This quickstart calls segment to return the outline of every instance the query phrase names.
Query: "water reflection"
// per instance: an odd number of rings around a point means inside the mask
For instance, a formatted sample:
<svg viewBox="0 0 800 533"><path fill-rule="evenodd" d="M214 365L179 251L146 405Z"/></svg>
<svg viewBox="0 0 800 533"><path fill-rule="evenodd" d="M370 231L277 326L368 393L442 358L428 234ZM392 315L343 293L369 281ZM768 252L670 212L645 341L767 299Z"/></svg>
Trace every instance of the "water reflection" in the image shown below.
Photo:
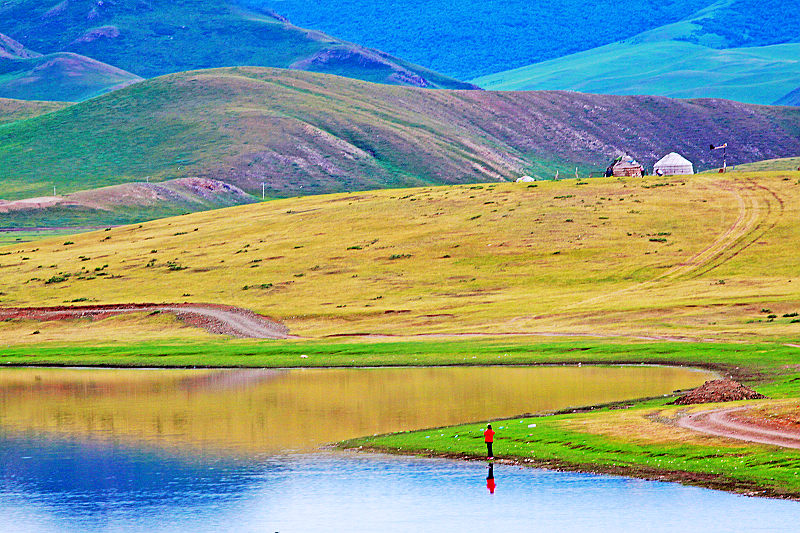
<svg viewBox="0 0 800 533"><path fill-rule="evenodd" d="M488 473L486 479L486 484L488 491L492 494L494 494L496 486L494 475L494 463L490 462L488 466Z"/></svg>
<svg viewBox="0 0 800 533"><path fill-rule="evenodd" d="M708 376L679 369L611 368L556 368L393 369L278 371L207 371L6 369L0 372L0 530L6 533L94 531L175 532L347 531L351 533L385 531L497 531L606 531L625 532L793 530L798 503L752 499L707 490L614 477L523 469L511 465L334 453L292 454L286 450L371 432L439 425L663 392L699 383ZM503 488L496 492L495 467Z"/></svg>
<svg viewBox="0 0 800 533"><path fill-rule="evenodd" d="M0 374L0 428L11 433L41 432L52 435L154 445L164 448L219 450L240 455L316 449L321 444L369 434L446 425L566 407L660 394L701 384L709 374L677 368L637 367L510 367L367 369L231 370L4 369Z"/></svg>
<svg viewBox="0 0 800 533"><path fill-rule="evenodd" d="M758 499L672 484L565 472L552 472L495 464L490 471L502 476L503 489L493 494L483 486L486 464L455 461L342 454L285 455L249 462L203 457L192 459L149 454L108 443L87 449L82 442L58 442L36 451L43 442L16 440L17 460L43 463L34 469L3 470L0 480L0 528L6 533L95 531L158 532L307 532L444 531L653 532L702 531L706 533L737 531L795 531L798 502Z"/></svg>

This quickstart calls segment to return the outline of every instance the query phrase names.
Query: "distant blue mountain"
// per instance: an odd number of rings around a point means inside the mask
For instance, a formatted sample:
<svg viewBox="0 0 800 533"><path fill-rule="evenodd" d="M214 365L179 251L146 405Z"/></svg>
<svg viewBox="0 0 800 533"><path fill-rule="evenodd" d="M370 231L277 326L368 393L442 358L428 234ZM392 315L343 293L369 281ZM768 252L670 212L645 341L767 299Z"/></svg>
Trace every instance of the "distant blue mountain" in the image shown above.
<svg viewBox="0 0 800 533"><path fill-rule="evenodd" d="M669 23L678 22L688 15L713 4L714 0L422 0L404 2L389 0L242 0L252 6L266 7L286 16L295 24L316 29L361 44L379 49L460 79L467 79L526 65L605 45Z"/></svg>

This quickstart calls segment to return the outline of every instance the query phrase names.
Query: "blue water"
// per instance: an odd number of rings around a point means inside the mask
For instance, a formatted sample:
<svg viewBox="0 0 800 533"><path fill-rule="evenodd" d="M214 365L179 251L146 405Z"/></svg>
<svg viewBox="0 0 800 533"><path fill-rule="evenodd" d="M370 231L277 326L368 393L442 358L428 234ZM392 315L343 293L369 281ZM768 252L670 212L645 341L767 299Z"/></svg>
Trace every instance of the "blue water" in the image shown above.
<svg viewBox="0 0 800 533"><path fill-rule="evenodd" d="M196 452L132 447L120 444L19 435L0 437L0 532L74 531L195 532L238 531L247 532L382 531L460 531L469 532L552 531L666 532L797 531L798 503L737 496L717 491L616 477L546 471L494 464L494 494L487 489L487 464L337 452L232 459Z"/></svg>

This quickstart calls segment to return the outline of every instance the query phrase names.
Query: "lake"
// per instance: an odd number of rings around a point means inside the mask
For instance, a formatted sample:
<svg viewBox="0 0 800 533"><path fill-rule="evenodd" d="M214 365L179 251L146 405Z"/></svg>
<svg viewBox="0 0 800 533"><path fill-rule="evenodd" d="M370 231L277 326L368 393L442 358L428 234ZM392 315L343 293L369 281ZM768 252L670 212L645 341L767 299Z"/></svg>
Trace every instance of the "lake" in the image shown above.
<svg viewBox="0 0 800 533"><path fill-rule="evenodd" d="M745 498L716 491L616 477L544 471L497 464L493 468L494 493L489 491L487 464L320 451L321 444L368 434L445 425L659 394L696 386L711 375L683 368L639 366L607 367L567 367L496 367L246 370L62 369L25 368L0 370L0 522L3 531L289 531L461 530L470 531L535 529L553 531L675 531L784 530L800 507L794 502Z"/></svg>

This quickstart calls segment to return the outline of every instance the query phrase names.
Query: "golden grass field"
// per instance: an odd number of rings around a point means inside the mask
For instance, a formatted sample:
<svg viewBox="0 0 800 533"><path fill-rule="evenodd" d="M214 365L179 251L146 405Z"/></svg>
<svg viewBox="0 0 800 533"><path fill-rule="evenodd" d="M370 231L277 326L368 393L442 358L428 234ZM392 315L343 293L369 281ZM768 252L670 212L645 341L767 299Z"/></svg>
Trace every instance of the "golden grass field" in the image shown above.
<svg viewBox="0 0 800 533"><path fill-rule="evenodd" d="M363 333L402 335L472 333L529 333L730 340L766 339L790 341L800 337L800 323L782 315L800 311L800 272L796 255L800 239L800 172L738 173L639 179L606 178L523 184L469 185L387 190L286 199L164 219L142 224L0 248L0 306L48 306L68 303L187 302L225 303L249 308L284 322L294 334L304 337ZM139 337L208 335L163 317L140 316L99 321L70 321L62 324L0 323L0 343L119 339L133 331Z"/></svg>

